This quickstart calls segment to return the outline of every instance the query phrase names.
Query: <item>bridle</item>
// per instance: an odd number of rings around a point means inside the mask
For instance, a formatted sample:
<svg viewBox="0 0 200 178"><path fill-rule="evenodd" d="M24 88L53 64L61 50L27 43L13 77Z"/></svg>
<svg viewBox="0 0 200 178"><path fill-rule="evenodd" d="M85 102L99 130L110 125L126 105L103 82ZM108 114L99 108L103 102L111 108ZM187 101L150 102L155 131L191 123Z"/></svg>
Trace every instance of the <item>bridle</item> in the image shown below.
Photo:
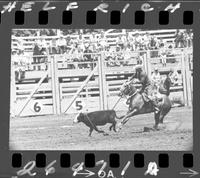
<svg viewBox="0 0 200 178"><path fill-rule="evenodd" d="M135 95L135 94L139 92L136 90L135 92L131 93L131 89L130 84L128 86L126 83L125 87L128 87L127 91L128 89L128 94L126 94L130 96L128 97L131 97ZM124 93L123 91L122 93Z"/></svg>
<svg viewBox="0 0 200 178"><path fill-rule="evenodd" d="M137 89L133 94L129 95L129 97L131 97L138 93Z"/></svg>

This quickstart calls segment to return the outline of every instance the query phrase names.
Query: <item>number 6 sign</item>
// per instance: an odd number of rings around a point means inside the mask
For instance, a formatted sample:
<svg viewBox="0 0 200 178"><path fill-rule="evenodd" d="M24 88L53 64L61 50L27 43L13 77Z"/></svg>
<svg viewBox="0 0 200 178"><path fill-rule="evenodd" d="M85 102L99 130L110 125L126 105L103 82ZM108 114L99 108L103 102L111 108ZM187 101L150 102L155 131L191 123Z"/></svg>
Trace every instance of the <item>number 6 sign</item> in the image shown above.
<svg viewBox="0 0 200 178"><path fill-rule="evenodd" d="M35 101L32 106L31 108L35 113L39 113L42 109L42 105L39 101Z"/></svg>

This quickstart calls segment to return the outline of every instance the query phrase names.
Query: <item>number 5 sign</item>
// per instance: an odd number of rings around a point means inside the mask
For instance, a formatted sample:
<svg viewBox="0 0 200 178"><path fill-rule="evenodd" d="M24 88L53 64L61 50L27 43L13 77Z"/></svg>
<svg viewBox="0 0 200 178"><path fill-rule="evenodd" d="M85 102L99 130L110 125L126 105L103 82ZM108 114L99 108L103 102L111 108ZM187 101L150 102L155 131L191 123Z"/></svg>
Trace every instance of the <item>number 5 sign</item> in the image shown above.
<svg viewBox="0 0 200 178"><path fill-rule="evenodd" d="M79 111L82 110L85 106L85 102L79 99L78 99L73 103L73 107L77 110Z"/></svg>

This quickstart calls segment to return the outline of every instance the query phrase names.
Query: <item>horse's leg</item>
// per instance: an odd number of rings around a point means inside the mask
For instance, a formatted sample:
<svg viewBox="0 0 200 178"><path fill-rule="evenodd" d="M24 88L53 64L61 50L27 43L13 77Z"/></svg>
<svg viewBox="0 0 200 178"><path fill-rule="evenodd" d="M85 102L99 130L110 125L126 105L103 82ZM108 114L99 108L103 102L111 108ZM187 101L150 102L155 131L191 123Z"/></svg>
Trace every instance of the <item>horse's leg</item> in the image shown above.
<svg viewBox="0 0 200 178"><path fill-rule="evenodd" d="M157 129L158 129L159 122L161 124L163 124L163 120L164 118L170 110L169 108L167 111L163 111L163 109L159 114L158 112L157 117L155 113L155 124L154 128Z"/></svg>
<svg viewBox="0 0 200 178"><path fill-rule="evenodd" d="M114 131L115 133L116 131L116 123L118 122L114 122L112 126L112 127Z"/></svg>
<svg viewBox="0 0 200 178"><path fill-rule="evenodd" d="M136 109L132 110L134 111L130 111L123 117L125 118L123 118L121 123L124 125L136 111Z"/></svg>
<svg viewBox="0 0 200 178"><path fill-rule="evenodd" d="M111 131L113 126L112 124L109 128L110 132Z"/></svg>
<svg viewBox="0 0 200 178"><path fill-rule="evenodd" d="M165 116L165 114L161 114L159 118L159 123L163 124L163 120Z"/></svg>
<svg viewBox="0 0 200 178"><path fill-rule="evenodd" d="M164 117L168 114L171 108L172 107L168 108L165 112L166 113L161 114L164 116L162 118L161 116L159 122L162 123L163 123L163 121Z"/></svg>
<svg viewBox="0 0 200 178"><path fill-rule="evenodd" d="M93 130L94 129L90 127L89 134L88 136L91 137L91 135Z"/></svg>
<svg viewBox="0 0 200 178"><path fill-rule="evenodd" d="M156 113L154 112L155 123L154 128L155 129L156 129L157 131L159 122L160 118L159 120L160 116L160 112L158 113Z"/></svg>
<svg viewBox="0 0 200 178"><path fill-rule="evenodd" d="M124 125L130 118L130 117L134 115L134 113L138 110L134 109L133 111L128 111L128 113L123 117L122 122L119 123L118 126L119 129L117 129L117 131L123 127L121 126Z"/></svg>

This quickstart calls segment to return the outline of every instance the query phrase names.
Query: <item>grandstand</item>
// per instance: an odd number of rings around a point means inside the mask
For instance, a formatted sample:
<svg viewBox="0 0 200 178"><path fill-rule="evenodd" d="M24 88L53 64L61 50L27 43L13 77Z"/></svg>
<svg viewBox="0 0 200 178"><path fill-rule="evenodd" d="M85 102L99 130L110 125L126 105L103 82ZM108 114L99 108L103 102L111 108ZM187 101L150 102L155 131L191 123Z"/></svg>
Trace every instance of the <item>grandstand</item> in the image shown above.
<svg viewBox="0 0 200 178"><path fill-rule="evenodd" d="M33 49L35 41L39 39L44 38L48 44L53 39L58 39L59 37L59 32L57 35L51 36L40 36L39 34L36 36L32 36L20 37L12 36L12 48L13 50L17 50L17 41L20 40L23 42L24 51L29 53L33 53ZM177 30L175 29L169 29L165 30L148 30L148 31L150 34L151 35L155 35L158 39L162 39L165 42L169 43L173 43L174 42ZM105 38L107 39L107 43L110 45L116 44L117 38L120 35L125 35L126 32L123 30L119 31L113 30L109 30L105 31ZM77 40L79 37L79 35L77 34L70 34L70 38L73 40ZM91 34L82 34L83 38L87 43L87 41L91 36ZM147 31L142 31L143 30L137 31L135 30L134 32L129 32L131 36L136 33L143 34ZM99 38L100 34L96 34L95 37L96 41ZM19 29L22 30L24 29Z"/></svg>

